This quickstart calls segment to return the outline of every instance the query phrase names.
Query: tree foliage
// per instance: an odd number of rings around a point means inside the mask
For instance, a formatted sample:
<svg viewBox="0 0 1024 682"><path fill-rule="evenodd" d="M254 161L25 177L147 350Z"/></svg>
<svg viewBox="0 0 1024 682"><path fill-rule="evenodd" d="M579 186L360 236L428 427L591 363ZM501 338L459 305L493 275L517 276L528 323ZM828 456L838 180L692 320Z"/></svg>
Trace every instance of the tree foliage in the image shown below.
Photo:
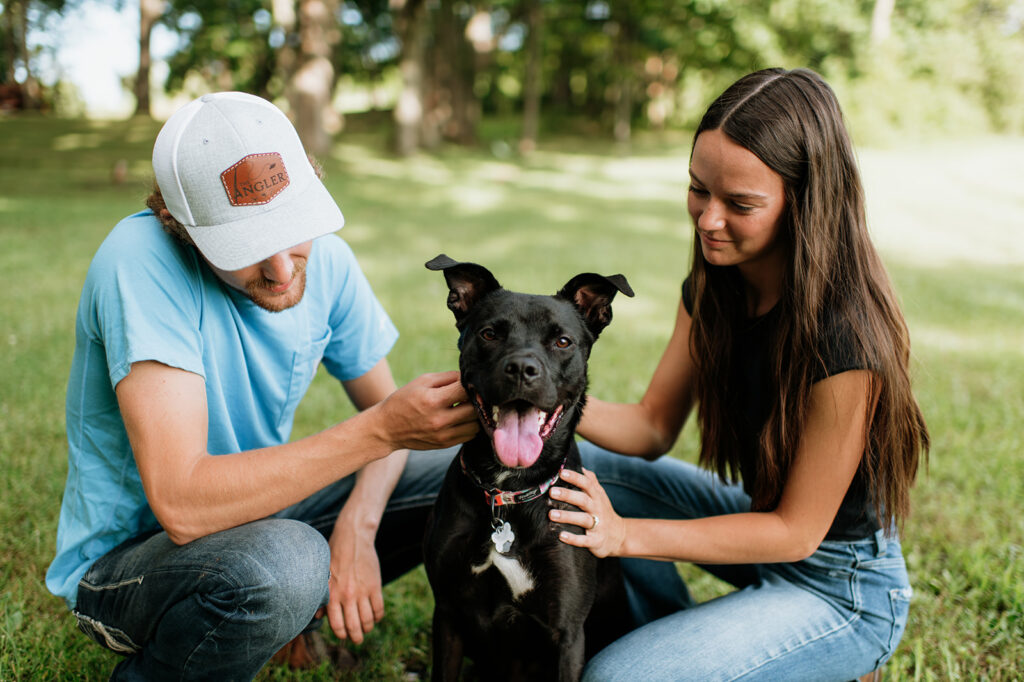
<svg viewBox="0 0 1024 682"><path fill-rule="evenodd" d="M169 73L165 88L169 91L184 89L187 76L193 75L212 88L220 90L240 90L264 96L279 94L270 85L274 75L278 45L272 45L273 23L268 3L260 0L173 0L168 3L160 22L178 35L180 49L168 59Z"/></svg>
<svg viewBox="0 0 1024 682"><path fill-rule="evenodd" d="M855 129L867 138L918 131L1024 131L1024 0L770 0L762 3L719 0L186 0L167 0L161 22L179 36L179 48L170 58L166 90L236 89L297 103L294 86L303 54L326 54L331 68L316 71L326 102L356 90L369 93L366 106L394 111L395 143L407 152L449 140L469 144L478 139L477 128L483 117L521 117L521 140L526 150L548 129L566 122L588 131L627 140L633 127L690 126L714 94L747 71L768 66L807 67L820 71L839 93ZM0 64L8 82L14 77L9 64L26 57L12 51L17 12L26 7L60 9L63 0L7 0L0 15ZM324 44L311 50L302 11L311 2L327 9L333 29L318 31ZM282 8L298 17L293 27L279 20ZM313 116L313 125L329 126L329 118Z"/></svg>

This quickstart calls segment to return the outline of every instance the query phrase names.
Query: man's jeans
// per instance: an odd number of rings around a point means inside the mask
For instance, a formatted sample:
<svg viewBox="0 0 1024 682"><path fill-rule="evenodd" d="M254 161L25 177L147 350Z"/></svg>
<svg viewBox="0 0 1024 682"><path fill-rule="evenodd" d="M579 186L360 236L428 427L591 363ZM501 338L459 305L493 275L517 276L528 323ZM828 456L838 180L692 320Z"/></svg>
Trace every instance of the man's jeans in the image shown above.
<svg viewBox="0 0 1024 682"><path fill-rule="evenodd" d="M80 581L75 612L80 628L99 643L127 657L116 666L111 679L138 680L251 680L276 651L311 625L315 612L327 601L330 554L327 541L341 507L355 483L351 475L274 516L201 538L182 546L175 545L163 531L130 540L98 560ZM391 498L376 536L383 582L397 578L421 562L425 522L456 448L431 452L413 452Z"/></svg>
<svg viewBox="0 0 1024 682"><path fill-rule="evenodd" d="M811 557L794 563L701 567L738 588L734 592L700 604L695 603L672 562L632 559L622 561L633 614L639 627L598 654L585 669L584 682L636 679L646 682L692 680L852 680L877 668L894 652L906 626L911 590L897 536L881 532L856 542L825 541ZM715 474L666 456L654 462L612 454L587 443L580 443L584 466L596 473L617 513L625 517L684 519L750 511L750 499L739 485L723 485Z"/></svg>

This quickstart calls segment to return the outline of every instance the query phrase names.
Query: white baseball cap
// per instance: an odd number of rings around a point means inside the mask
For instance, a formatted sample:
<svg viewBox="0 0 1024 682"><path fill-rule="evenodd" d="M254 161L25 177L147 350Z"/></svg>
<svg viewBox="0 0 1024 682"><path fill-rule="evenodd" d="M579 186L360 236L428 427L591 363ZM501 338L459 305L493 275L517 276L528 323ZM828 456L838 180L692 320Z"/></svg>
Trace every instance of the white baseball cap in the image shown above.
<svg viewBox="0 0 1024 682"><path fill-rule="evenodd" d="M183 225L203 256L218 269L230 271L250 266L288 248L342 228L345 221L340 209L316 175L295 129L281 110L261 97L239 92L223 92L200 96L170 116L157 137L153 152L153 167L158 185L170 214Z"/></svg>

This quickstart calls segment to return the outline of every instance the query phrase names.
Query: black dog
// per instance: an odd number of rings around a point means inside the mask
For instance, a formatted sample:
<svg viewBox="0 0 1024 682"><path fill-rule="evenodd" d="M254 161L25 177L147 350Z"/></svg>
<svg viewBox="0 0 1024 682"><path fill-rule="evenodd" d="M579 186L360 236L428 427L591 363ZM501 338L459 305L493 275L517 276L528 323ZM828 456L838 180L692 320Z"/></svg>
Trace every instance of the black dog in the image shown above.
<svg viewBox="0 0 1024 682"><path fill-rule="evenodd" d="M629 616L617 561L596 559L589 551L559 542L558 531L584 532L580 527L550 522L548 512L552 507L577 510L546 495L564 466L580 472L582 462L573 437L586 397L588 359L593 342L611 319L611 302L617 291L633 296L625 277L585 273L572 278L555 296L528 295L504 290L487 268L471 263L459 263L442 254L425 264L428 269L443 271L449 288L448 305L455 315L459 335L461 382L478 409L482 430L463 447L449 470L426 530L425 567L435 597L433 675L436 680L456 680L465 654L475 661L480 678L519 680L579 680L586 659L625 631Z"/></svg>

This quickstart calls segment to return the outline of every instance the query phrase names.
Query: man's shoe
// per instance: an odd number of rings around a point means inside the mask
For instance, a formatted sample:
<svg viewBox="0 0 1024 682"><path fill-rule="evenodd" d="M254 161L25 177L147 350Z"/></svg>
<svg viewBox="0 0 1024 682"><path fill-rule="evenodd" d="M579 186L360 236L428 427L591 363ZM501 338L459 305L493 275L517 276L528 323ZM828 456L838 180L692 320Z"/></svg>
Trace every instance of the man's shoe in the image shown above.
<svg viewBox="0 0 1024 682"><path fill-rule="evenodd" d="M277 664L284 664L293 669L310 669L319 667L322 662L328 661L338 670L350 670L356 667L357 662L353 654L342 644L330 645L319 632L314 631L300 634L281 649L271 658L271 662Z"/></svg>

